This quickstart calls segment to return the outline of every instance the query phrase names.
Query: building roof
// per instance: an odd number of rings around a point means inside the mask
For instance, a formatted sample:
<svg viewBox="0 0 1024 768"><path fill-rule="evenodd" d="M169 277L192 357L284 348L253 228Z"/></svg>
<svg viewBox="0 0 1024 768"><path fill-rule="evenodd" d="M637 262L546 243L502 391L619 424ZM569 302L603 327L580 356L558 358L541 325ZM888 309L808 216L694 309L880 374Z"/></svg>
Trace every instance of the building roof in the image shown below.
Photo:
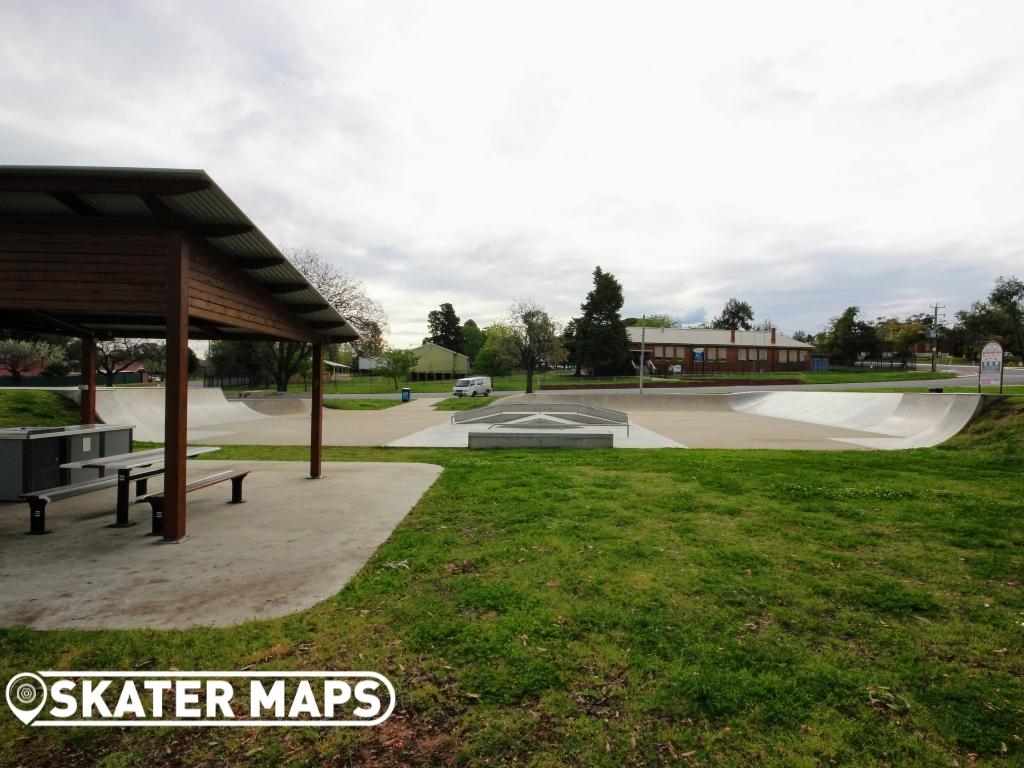
<svg viewBox="0 0 1024 768"><path fill-rule="evenodd" d="M343 342L359 338L356 332L203 170L40 166L0 166L0 224L31 226L35 224L88 225L92 227L144 227L186 231L204 240L210 247L241 270L287 308L325 342ZM146 336L144 327L133 335ZM231 329L223 328L226 337L230 337ZM203 338L193 332L191 338Z"/></svg>
<svg viewBox="0 0 1024 768"><path fill-rule="evenodd" d="M459 357L463 357L469 359L467 355L460 353L454 351L432 342L428 341L412 349L413 352L429 347L434 347L445 352Z"/></svg>
<svg viewBox="0 0 1024 768"><path fill-rule="evenodd" d="M662 344L708 346L765 347L797 348L811 350L813 345L798 341L776 330L776 342L772 345L770 331L751 331L739 330L735 331L735 341L731 340L733 331L707 328L645 328L633 326L627 328L631 343L640 343L643 335L647 344Z"/></svg>

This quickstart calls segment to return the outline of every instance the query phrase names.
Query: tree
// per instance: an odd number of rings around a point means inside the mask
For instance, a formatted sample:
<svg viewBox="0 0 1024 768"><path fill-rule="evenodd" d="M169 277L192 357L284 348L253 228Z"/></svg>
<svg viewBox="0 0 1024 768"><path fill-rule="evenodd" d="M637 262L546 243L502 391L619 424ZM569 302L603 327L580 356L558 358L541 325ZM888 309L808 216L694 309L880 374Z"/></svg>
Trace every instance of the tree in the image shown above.
<svg viewBox="0 0 1024 768"><path fill-rule="evenodd" d="M140 362L144 343L144 339L126 338L96 341L98 371L106 377L106 386L113 386L116 375L124 371L135 363Z"/></svg>
<svg viewBox="0 0 1024 768"><path fill-rule="evenodd" d="M351 343L352 353L355 357L375 358L382 354L385 348L385 341L383 335L383 330L377 322L373 321L368 321L359 339Z"/></svg>
<svg viewBox="0 0 1024 768"><path fill-rule="evenodd" d="M20 386L25 374L38 367L46 365L49 360L63 359L63 353L60 348L40 340L26 340L5 338L0 340L0 368L6 371L16 386Z"/></svg>
<svg viewBox="0 0 1024 768"><path fill-rule="evenodd" d="M582 316L576 321L576 354L581 365L592 369L594 374L603 375L620 373L628 368L630 359L629 340L625 325L619 314L624 303L622 287L618 280L610 273L604 272L598 265L593 272L594 286L581 306Z"/></svg>
<svg viewBox="0 0 1024 768"><path fill-rule="evenodd" d="M798 341L809 344L815 344L815 335L808 333L801 330L797 330L792 334L792 338Z"/></svg>
<svg viewBox="0 0 1024 768"><path fill-rule="evenodd" d="M996 281L996 285L989 297L989 304L1002 312L1006 319L1006 328L1004 334L1007 338L1009 349L1019 355L1024 356L1024 282L1013 276L1008 278L1000 276Z"/></svg>
<svg viewBox="0 0 1024 768"><path fill-rule="evenodd" d="M579 318L572 318L563 329L561 337L562 343L566 351L565 362L573 366L575 370L574 375L578 377L581 376L581 366L578 348L578 332Z"/></svg>
<svg viewBox="0 0 1024 768"><path fill-rule="evenodd" d="M851 305L841 315L831 319L829 326L821 336L822 349L839 363L851 365L862 355L872 356L878 353L879 341L876 329L869 323L859 318L859 308Z"/></svg>
<svg viewBox="0 0 1024 768"><path fill-rule="evenodd" d="M565 352L557 325L543 309L530 300L516 302L511 308L506 325L508 333L501 338L501 343L508 345L506 352L511 352L517 361L526 371L526 393L533 393L533 378L536 370L545 365L556 365L564 359Z"/></svg>
<svg viewBox="0 0 1024 768"><path fill-rule="evenodd" d="M468 319L462 326L463 344L463 353L474 362L485 341L485 334L472 319Z"/></svg>
<svg viewBox="0 0 1024 768"><path fill-rule="evenodd" d="M306 248L285 249L285 254L296 268L334 309L340 313L361 336L366 333L382 335L387 325L386 317L380 304L370 297L362 283L353 278L312 249ZM301 372L306 360L311 355L311 347L308 343L292 341L275 342L242 342L250 346L252 355L274 380L277 391L285 392L290 379Z"/></svg>
<svg viewBox="0 0 1024 768"><path fill-rule="evenodd" d="M626 318L622 321L627 327L640 326L644 326L650 328L672 328L679 325L678 321L673 317L667 314L651 314L641 318Z"/></svg>
<svg viewBox="0 0 1024 768"><path fill-rule="evenodd" d="M376 371L392 379L394 384L394 388L398 389L400 381L406 379L411 371L416 367L419 357L413 350L387 349L380 358Z"/></svg>
<svg viewBox="0 0 1024 768"><path fill-rule="evenodd" d="M459 323L461 319L456 315L452 303L441 303L439 310L433 310L428 313L428 336L424 339L424 343L433 343L458 353L463 353L464 345L463 330Z"/></svg>
<svg viewBox="0 0 1024 768"><path fill-rule="evenodd" d="M485 340L474 361L474 370L478 372L492 376L500 376L509 375L517 361L514 345L509 339L511 332L505 324L497 323L488 327L485 333Z"/></svg>
<svg viewBox="0 0 1024 768"><path fill-rule="evenodd" d="M754 316L753 309L749 303L735 298L730 298L726 302L721 313L711 324L711 328L724 329L751 330Z"/></svg>

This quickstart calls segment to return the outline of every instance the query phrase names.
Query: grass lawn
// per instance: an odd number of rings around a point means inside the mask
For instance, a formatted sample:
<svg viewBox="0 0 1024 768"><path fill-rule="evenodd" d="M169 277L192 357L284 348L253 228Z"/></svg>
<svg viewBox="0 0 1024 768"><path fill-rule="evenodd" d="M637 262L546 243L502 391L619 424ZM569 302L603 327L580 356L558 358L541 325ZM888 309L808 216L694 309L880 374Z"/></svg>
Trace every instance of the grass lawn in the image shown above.
<svg viewBox="0 0 1024 768"><path fill-rule="evenodd" d="M645 378L645 382L678 380L707 382L711 385L718 380L762 378L769 379L787 378L810 384L888 381L903 381L917 379L937 379L953 377L955 373L914 371L906 372L886 370L842 369L825 373L787 372L693 376ZM568 388L585 384L638 384L638 376L600 377L576 377L566 370L535 374L534 384L537 389L544 385ZM381 394L398 392L391 380L380 377L354 377L325 383L325 394ZM526 373L517 372L509 376L492 377L493 391L524 391L526 386ZM455 380L435 381L410 382L403 384L416 392L450 392ZM310 391L300 383L289 384L290 392ZM224 391L243 391L246 387L231 387Z"/></svg>
<svg viewBox="0 0 1024 768"><path fill-rule="evenodd" d="M452 397L441 400L434 405L434 409L440 411L461 411L474 409L486 406L499 399L499 397L491 396L486 397Z"/></svg>
<svg viewBox="0 0 1024 768"><path fill-rule="evenodd" d="M382 410L401 405L403 404L401 400L385 399L336 400L333 399L329 400L324 400L324 407L337 410Z"/></svg>
<svg viewBox="0 0 1024 768"><path fill-rule="evenodd" d="M1024 401L1008 397L993 403L968 431L941 448L896 453L666 450L469 452L461 450L326 448L326 460L430 461L445 466L442 476L348 586L334 597L293 616L229 628L180 631L0 631L0 673L45 669L368 669L387 674L398 690L398 709L381 727L349 730L253 729L25 729L7 713L0 717L0 762L9 764L90 765L457 765L610 766L1019 765L1024 762L1024 528ZM225 447L216 459L305 459L308 451L290 447Z"/></svg>
<svg viewBox="0 0 1024 768"><path fill-rule="evenodd" d="M1 389L0 394L0 428L27 426L58 426L79 424L78 408L74 402L58 393L40 390Z"/></svg>

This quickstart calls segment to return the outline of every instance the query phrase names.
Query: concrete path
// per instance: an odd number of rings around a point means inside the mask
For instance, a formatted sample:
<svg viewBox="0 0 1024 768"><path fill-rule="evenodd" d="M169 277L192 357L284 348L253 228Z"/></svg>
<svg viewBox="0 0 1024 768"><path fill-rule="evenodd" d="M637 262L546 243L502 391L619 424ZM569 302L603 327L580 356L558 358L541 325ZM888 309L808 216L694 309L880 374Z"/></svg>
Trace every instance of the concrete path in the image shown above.
<svg viewBox="0 0 1024 768"><path fill-rule="evenodd" d="M183 628L194 625L227 626L250 619L275 617L305 609L336 594L362 567L440 474L440 466L403 463L324 463L324 479L307 480L308 465L303 462L253 462L245 486L246 505L229 505L230 485L218 485L188 494L188 526L191 537L180 544L165 545L149 535L149 504L133 505L132 516L140 524L123 530L105 527L113 520L116 490L110 489L49 504L46 516L51 535L27 536L28 514L25 504L0 504L0 625L35 628ZM204 474L239 462L190 461L190 475Z"/></svg>

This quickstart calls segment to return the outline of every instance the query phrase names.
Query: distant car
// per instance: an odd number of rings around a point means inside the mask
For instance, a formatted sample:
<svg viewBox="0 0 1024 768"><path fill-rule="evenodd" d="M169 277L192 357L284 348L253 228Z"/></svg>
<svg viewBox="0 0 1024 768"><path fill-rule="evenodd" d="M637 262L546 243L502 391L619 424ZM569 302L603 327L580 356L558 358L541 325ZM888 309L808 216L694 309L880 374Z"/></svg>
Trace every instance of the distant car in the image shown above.
<svg viewBox="0 0 1024 768"><path fill-rule="evenodd" d="M457 397L468 396L472 397L478 395L485 396L489 395L492 390L492 385L490 377L473 377L469 378L463 378L458 380L452 390L452 394Z"/></svg>

